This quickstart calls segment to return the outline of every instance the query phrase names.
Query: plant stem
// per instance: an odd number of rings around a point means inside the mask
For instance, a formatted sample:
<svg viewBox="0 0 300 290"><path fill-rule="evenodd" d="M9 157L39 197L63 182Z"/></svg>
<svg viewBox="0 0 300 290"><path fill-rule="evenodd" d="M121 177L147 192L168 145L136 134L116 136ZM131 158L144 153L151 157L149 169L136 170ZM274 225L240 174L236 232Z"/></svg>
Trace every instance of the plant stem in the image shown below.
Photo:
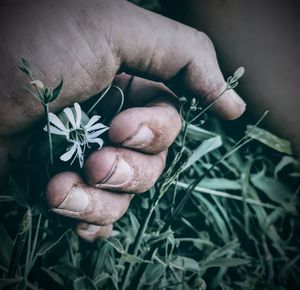
<svg viewBox="0 0 300 290"><path fill-rule="evenodd" d="M227 193L228 192L219 191L203 187L198 186L193 190L197 193L202 193L211 195L239 201L243 202L245 201L246 203L262 207L273 209L277 209L278 207L268 203L264 203L254 199L248 198L244 199L244 197ZM181 187L185 189L187 189L189 185L180 181L179 180L176 184L176 186Z"/></svg>
<svg viewBox="0 0 300 290"><path fill-rule="evenodd" d="M95 103L91 106L91 108L87 111L87 115L89 115L94 109L98 104L104 97L108 92L112 86L113 85L109 85L102 93Z"/></svg>
<svg viewBox="0 0 300 290"><path fill-rule="evenodd" d="M134 242L132 246L133 250L129 254L137 255L138 251L140 248L141 242L150 220L154 211L164 194L173 183L173 181L177 179L181 171L181 167L180 166L174 174L174 172L170 172L171 178L167 177L160 187L160 188L157 192L156 196L153 200L150 206L149 210L145 219L137 234ZM121 282L120 288L121 290L125 290L131 275L133 268L133 264L131 263L127 263L125 267L125 268ZM170 167L172 169L176 164L181 162L180 159L181 161L182 154L178 154L175 158L173 162ZM133 289L130 286L129 289ZM151 254L150 259L152 256ZM174 175L171 174L173 173Z"/></svg>
<svg viewBox="0 0 300 290"><path fill-rule="evenodd" d="M49 106L48 104L44 104L44 109L47 121L47 128L48 138L49 146L49 150L50 162L52 166L54 162L53 161L53 151L52 142L52 138L50 130L50 126L49 113Z"/></svg>
<svg viewBox="0 0 300 290"><path fill-rule="evenodd" d="M173 181L177 179L181 171L181 167L180 166L171 178L166 178L164 182L160 187L160 188L157 192L156 198L152 202L147 215L142 226L139 230L133 245L133 252L132 250L133 255L136 255L140 247L141 242L150 220L154 211L164 194L173 183ZM126 264L122 280L121 281L121 290L125 290L127 285L133 269L133 264L131 263ZM152 247L146 254L149 260L151 259L154 252L156 248ZM175 163L180 162L181 153L179 157L175 158L174 163L169 167L171 168L177 164ZM136 277L142 277L139 275L134 277L134 281L138 282ZM132 287L133 283L131 282L128 289L133 289ZM158 231L157 234L161 233L163 231ZM152 251L150 250L155 249ZM148 253L151 252L151 254ZM140 271L141 267L139 270ZM143 270L142 273L143 275Z"/></svg>
<svg viewBox="0 0 300 290"><path fill-rule="evenodd" d="M30 221L27 237L27 248L26 257L25 268L24 273L25 283L27 283L27 279L29 271L29 264L31 252L31 248L32 232L32 219L31 222Z"/></svg>
<svg viewBox="0 0 300 290"><path fill-rule="evenodd" d="M198 185L219 163L230 155L244 145L251 141L251 139L248 139L241 144L237 142L237 145L233 146L232 150L220 158L209 168L200 176L192 183L187 187L187 191L185 195L182 199L169 217L167 217L164 226L159 229L158 234L167 231L183 208L190 197L194 190ZM146 268L147 264L141 264L135 277L132 279L128 289L136 289L135 285L138 285L140 277L142 276ZM164 240L160 240L152 245L148 252L146 254L144 258L146 260L150 260L155 250L159 248L162 244ZM165 191L166 191L168 186Z"/></svg>
<svg viewBox="0 0 300 290"><path fill-rule="evenodd" d="M38 238L39 232L42 216L43 215L39 214L37 225L34 238L29 261L29 271L30 271L34 263L33 262L35 252Z"/></svg>
<svg viewBox="0 0 300 290"><path fill-rule="evenodd" d="M152 215L155 208L155 204L157 203L152 203L152 204L148 213L145 219L144 220L142 227L140 227L136 237L133 245L133 249L132 253L133 255L137 255L139 249L141 244L142 239L146 230ZM133 263L126 263L123 275L121 282L120 288L121 290L125 290L132 272L133 268Z"/></svg>
<svg viewBox="0 0 300 290"><path fill-rule="evenodd" d="M31 220L32 218L30 209L29 208L26 212L20 225L20 228L16 237L14 244L9 267L7 277L10 278L14 278L16 275L18 268L18 264L20 260L26 240L29 228L30 228L31 224Z"/></svg>

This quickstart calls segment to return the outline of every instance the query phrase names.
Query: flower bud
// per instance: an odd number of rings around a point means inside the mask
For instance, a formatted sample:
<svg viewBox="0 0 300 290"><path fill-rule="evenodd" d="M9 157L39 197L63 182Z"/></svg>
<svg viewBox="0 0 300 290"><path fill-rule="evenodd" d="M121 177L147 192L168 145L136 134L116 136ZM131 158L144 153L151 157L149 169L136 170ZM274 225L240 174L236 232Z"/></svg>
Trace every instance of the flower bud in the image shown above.
<svg viewBox="0 0 300 290"><path fill-rule="evenodd" d="M30 84L35 86L39 89L43 90L44 88L44 84L39 80L33 80L35 81L31 81Z"/></svg>

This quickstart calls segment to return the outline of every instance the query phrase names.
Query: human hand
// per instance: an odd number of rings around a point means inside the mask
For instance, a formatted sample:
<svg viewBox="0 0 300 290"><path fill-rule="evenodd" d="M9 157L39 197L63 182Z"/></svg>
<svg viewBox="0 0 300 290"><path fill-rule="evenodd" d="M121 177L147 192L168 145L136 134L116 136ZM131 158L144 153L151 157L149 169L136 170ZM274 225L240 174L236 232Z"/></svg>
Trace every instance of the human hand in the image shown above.
<svg viewBox="0 0 300 290"><path fill-rule="evenodd" d="M5 159L8 153L16 148L20 139L25 141L34 125L42 116L42 109L39 103L19 89L17 82L23 81L23 77L17 69L16 63L23 57L31 63L38 79L49 80L49 85L55 85L58 81L57 77L63 76L65 85L61 96L51 104L53 111L57 111L76 102L83 102L110 84L118 73L122 71L149 79L162 81L177 93L202 99L203 105L210 103L225 88L225 82L219 69L211 41L202 33L180 24L137 7L125 1L48 1L43 2L27 1L19 3L4 2L0 10L0 36L2 40L0 51L3 59L0 76L2 90L0 113L1 128L0 126L2 165L2 176L7 171L8 165ZM108 236L111 230L111 224L115 221L126 211L133 193L143 192L153 185L164 168L167 147L172 143L180 129L181 123L172 100L174 94L162 84L136 77L131 84L126 95L128 106L134 107L124 111L114 118L110 126L109 137L114 144L121 144L121 147L106 147L91 154L85 165L85 178L70 172L60 173L50 181L47 190L48 201L55 212L87 222L78 226L77 231L82 237L92 240L97 236ZM220 116L229 119L237 118L244 110L244 104L233 90L226 92L212 109ZM116 80L122 85L128 85L128 76L122 75ZM151 101L151 106L142 107Z"/></svg>

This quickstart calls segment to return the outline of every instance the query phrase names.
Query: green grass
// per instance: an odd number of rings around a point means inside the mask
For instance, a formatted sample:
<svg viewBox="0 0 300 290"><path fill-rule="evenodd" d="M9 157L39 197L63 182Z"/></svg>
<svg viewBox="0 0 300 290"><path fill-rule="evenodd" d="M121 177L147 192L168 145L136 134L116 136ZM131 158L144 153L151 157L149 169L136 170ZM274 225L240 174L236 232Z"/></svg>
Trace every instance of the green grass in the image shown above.
<svg viewBox="0 0 300 290"><path fill-rule="evenodd" d="M1 224L0 228L1 252L0 258L1 286L8 285L6 289L115 289L211 289L296 289L299 285L299 242L297 234L299 230L299 163L290 155L268 148L268 141L262 141L259 127L255 127L256 135L248 132L242 142L236 142L226 135L217 120L209 116L204 125L198 126L187 123L170 151L168 165L162 177L150 191L134 198L129 210L121 220L115 224L113 236L105 241L98 241L92 244L80 240L72 230L72 221L52 215L47 209L43 200L43 190L48 171L39 169L40 159L36 155L35 145L22 160L14 160L14 170L10 180L10 195L1 197ZM191 111L186 104L181 116L192 118L198 111ZM48 159L48 149L43 154Z"/></svg>
<svg viewBox="0 0 300 290"><path fill-rule="evenodd" d="M135 197L128 211L114 226L113 236L109 239L88 243L80 239L73 231L74 221L54 215L48 210L45 200L44 188L50 176L64 169L66 164L56 163L61 144L53 137L54 168L49 165L49 150L48 135L34 137L26 153L19 160L11 159L12 173L9 179L8 195L0 194L0 289L72 289L76 290L105 289L199 289L255 289L259 290L300 289L299 197L300 164L292 155L289 142L259 128L259 124L248 126L244 137L238 141L233 140L223 129L219 121L198 111L196 101L189 102L183 99L181 114L185 124L175 143L170 149L166 170L155 186L146 193ZM144 1L147 6L150 1Z"/></svg>

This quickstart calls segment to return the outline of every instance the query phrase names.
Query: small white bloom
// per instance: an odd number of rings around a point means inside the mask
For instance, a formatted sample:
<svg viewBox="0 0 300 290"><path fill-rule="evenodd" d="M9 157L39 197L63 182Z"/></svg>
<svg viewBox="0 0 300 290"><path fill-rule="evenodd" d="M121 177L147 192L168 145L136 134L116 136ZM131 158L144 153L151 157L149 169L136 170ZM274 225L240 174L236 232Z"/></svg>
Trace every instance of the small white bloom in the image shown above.
<svg viewBox="0 0 300 290"><path fill-rule="evenodd" d="M91 118L86 125L81 124L82 113L80 105L78 103L74 103L75 113L70 108L66 108L63 110L69 122L66 127L62 122L55 114L49 112L50 129L50 133L53 134L65 136L67 141L71 143L71 146L68 147L66 152L59 157L63 161L67 161L72 158L71 165L77 157L79 161L80 167L82 167L84 162L84 154L86 147L90 148L89 143L97 143L99 146L99 150L103 145L103 140L99 136L103 133L109 129L109 128L101 123L97 123L101 116L96 115ZM43 130L47 131L47 126L45 126Z"/></svg>
<svg viewBox="0 0 300 290"><path fill-rule="evenodd" d="M33 85L34 85L39 89L43 90L45 88L43 83L41 82L43 81L37 80L33 80L35 81L31 81L30 84Z"/></svg>

